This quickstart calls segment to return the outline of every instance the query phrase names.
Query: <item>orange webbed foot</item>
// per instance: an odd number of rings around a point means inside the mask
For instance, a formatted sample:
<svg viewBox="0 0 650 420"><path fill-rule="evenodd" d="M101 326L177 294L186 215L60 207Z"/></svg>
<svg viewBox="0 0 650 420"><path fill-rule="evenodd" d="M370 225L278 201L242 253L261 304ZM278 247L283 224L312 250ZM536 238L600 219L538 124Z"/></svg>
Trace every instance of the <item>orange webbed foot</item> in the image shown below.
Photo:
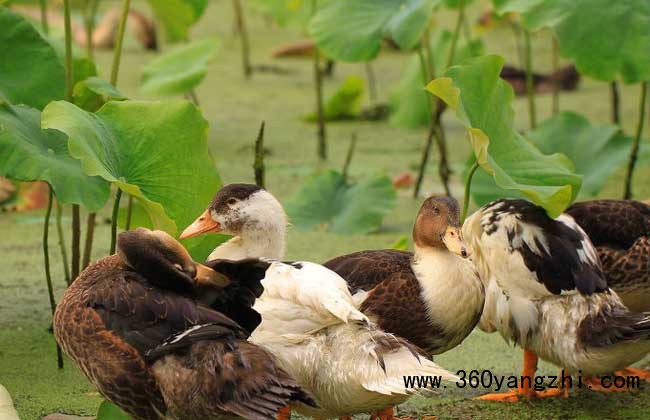
<svg viewBox="0 0 650 420"><path fill-rule="evenodd" d="M394 417L394 409L395 408L391 407L376 412L374 413L370 416L370 420L413 420L409 417L405 418L398 418Z"/></svg>
<svg viewBox="0 0 650 420"><path fill-rule="evenodd" d="M617 387L613 385L613 381L609 382L610 386L605 386L601 377L595 376L589 376L591 377L586 377L583 381L587 388L587 389L598 392L609 393L614 393L627 392L635 390L634 388L622 387Z"/></svg>
<svg viewBox="0 0 650 420"><path fill-rule="evenodd" d="M631 376L636 376L645 381L650 383L650 370L636 368L630 367L626 368L615 372L615 375L620 376L626 377Z"/></svg>
<svg viewBox="0 0 650 420"><path fill-rule="evenodd" d="M277 420L290 420L291 414L291 406L287 406L282 408L277 412Z"/></svg>
<svg viewBox="0 0 650 420"><path fill-rule="evenodd" d="M476 400L497 402L501 402L514 403L518 402L523 395L516 389L510 391L502 393L491 393L480 396L475 398Z"/></svg>

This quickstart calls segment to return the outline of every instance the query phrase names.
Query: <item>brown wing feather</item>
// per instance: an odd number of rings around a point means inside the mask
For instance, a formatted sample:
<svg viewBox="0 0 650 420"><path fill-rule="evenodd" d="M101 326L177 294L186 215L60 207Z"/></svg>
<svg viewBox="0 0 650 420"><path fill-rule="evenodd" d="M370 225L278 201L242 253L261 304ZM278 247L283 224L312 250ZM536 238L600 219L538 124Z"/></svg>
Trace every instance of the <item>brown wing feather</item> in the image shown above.
<svg viewBox="0 0 650 420"><path fill-rule="evenodd" d="M242 340L205 341L194 344L189 355L183 356L170 355L158 361L152 367L172 414L178 418L212 418L224 413L235 414L248 419L259 419L270 420L274 419L279 409L296 400L314 406L313 400L281 369L277 365L273 356L261 348ZM192 388L179 386L179 382L197 384Z"/></svg>
<svg viewBox="0 0 650 420"><path fill-rule="evenodd" d="M585 231L596 246L607 246L611 248L628 249L640 236L650 236L650 206L643 203L631 200L594 200L574 204L566 210Z"/></svg>
<svg viewBox="0 0 650 420"><path fill-rule="evenodd" d="M104 397L116 404L131 415L135 420L159 420L158 412L165 412L165 405L154 379L139 352L115 333L106 328L100 316L91 307L69 304L78 296L73 290L73 294L67 294L57 307L54 322L56 338L66 352L76 363Z"/></svg>
<svg viewBox="0 0 650 420"><path fill-rule="evenodd" d="M345 279L351 292L354 293L360 290L369 291L392 276L397 273L407 272L411 271L411 262L413 254L409 252L388 249L383 250L362 251L337 257L325 262L324 266L334 271Z"/></svg>

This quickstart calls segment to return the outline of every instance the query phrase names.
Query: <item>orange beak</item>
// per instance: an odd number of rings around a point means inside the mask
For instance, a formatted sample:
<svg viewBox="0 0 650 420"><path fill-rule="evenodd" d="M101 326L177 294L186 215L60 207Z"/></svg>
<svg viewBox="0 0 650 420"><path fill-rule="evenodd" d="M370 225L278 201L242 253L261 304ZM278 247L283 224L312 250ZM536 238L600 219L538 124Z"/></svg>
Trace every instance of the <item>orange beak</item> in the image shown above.
<svg viewBox="0 0 650 420"><path fill-rule="evenodd" d="M220 224L212 219L209 210L206 210L191 224L180 234L180 239L184 239L200 235L209 232L221 232L221 228Z"/></svg>

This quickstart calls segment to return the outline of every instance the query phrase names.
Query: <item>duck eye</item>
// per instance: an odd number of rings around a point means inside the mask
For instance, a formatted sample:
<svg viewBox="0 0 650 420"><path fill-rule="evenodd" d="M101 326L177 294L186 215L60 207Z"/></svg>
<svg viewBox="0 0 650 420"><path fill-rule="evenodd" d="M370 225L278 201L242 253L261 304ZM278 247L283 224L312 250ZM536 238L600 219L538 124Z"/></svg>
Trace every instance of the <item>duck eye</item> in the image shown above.
<svg viewBox="0 0 650 420"><path fill-rule="evenodd" d="M436 215L440 214L440 211L438 207L433 207L433 211Z"/></svg>
<svg viewBox="0 0 650 420"><path fill-rule="evenodd" d="M237 203L237 199L235 198L230 198L227 200L227 204L229 205L233 205Z"/></svg>
<svg viewBox="0 0 650 420"><path fill-rule="evenodd" d="M173 266L179 271L182 271L180 272L184 271L181 265L177 263L176 262Z"/></svg>

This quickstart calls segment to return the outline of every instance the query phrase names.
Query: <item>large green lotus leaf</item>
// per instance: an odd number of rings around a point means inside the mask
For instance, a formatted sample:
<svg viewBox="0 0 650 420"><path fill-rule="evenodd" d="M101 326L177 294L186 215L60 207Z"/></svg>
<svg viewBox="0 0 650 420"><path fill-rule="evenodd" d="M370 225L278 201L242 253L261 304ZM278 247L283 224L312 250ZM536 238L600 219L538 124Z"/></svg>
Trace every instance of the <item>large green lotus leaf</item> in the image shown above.
<svg viewBox="0 0 650 420"><path fill-rule="evenodd" d="M61 101L50 103L43 112L42 125L65 132L69 137L69 149L72 156L80 160L86 173L100 176L136 198L145 209L155 227L175 234L179 228L187 226L204 208L220 185L219 177L207 147L207 123L195 106L185 101L160 101L150 102L138 101L108 102L95 114L87 112L69 103Z"/></svg>
<svg viewBox="0 0 650 420"><path fill-rule="evenodd" d="M307 179L293 198L286 203L286 209L292 223L299 229L310 229L321 227L333 232L342 233L367 233L377 230L381 225L384 216L394 208L396 198L396 194L391 182L387 177L378 175L353 185L348 184L342 174L333 170L325 170Z"/></svg>
<svg viewBox="0 0 650 420"><path fill-rule="evenodd" d="M544 27L552 27L558 36L561 54L574 60L578 69L582 73L601 80L612 81L619 75L628 84L650 79L650 0L493 0L499 13L514 11L524 14L524 26L532 30Z"/></svg>
<svg viewBox="0 0 650 420"><path fill-rule="evenodd" d="M310 22L309 27L309 33L321 50L329 57L343 61L364 61L374 59L378 54L384 37L389 36L403 49L409 49L415 46L427 25L433 9L440 0L334 0L322 7Z"/></svg>
<svg viewBox="0 0 650 420"><path fill-rule="evenodd" d="M514 95L511 86L499 77L503 64L503 58L492 55L467 60L461 65L453 66L441 77L434 80L426 87L430 92L439 97L453 110L467 129L467 133L481 168L491 175L498 186L504 189L520 192L532 201L546 209L550 216L556 217L576 198L581 185L581 177L573 172L571 162L562 154L545 155L518 133L513 126L514 114L512 106Z"/></svg>
<svg viewBox="0 0 650 420"><path fill-rule="evenodd" d="M147 93L170 94L181 94L189 91L198 85L205 77L209 61L214 57L218 47L217 39L206 39L187 44L177 48L149 62L143 69L143 83L141 89Z"/></svg>
<svg viewBox="0 0 650 420"><path fill-rule="evenodd" d="M123 411L117 406L109 401L105 400L100 404L97 414L96 420L129 420L130 416Z"/></svg>
<svg viewBox="0 0 650 420"><path fill-rule="evenodd" d="M291 27L301 31L305 31L313 13L313 0L249 0L248 2L255 8L265 14L272 17L277 24L283 27ZM326 1L319 0L316 7L321 8Z"/></svg>
<svg viewBox="0 0 650 420"><path fill-rule="evenodd" d="M391 114L390 123L398 127L415 128L428 125L431 117L431 96L426 92L421 63L417 54L413 54L410 58L403 76L391 94L390 99ZM452 40L452 33L448 31L441 31L432 36L430 42L432 54L431 63L434 68L435 74L441 74L444 70ZM474 40L469 43L460 41L454 56L454 63L458 63L468 58L484 54L484 44L479 40Z"/></svg>
<svg viewBox="0 0 650 420"><path fill-rule="evenodd" d="M189 28L200 19L207 5L207 0L148 0L149 3L158 19L164 27L167 37L170 42L174 42L183 41L188 39Z"/></svg>
<svg viewBox="0 0 650 420"><path fill-rule="evenodd" d="M82 170L81 164L70 156L67 149L67 139L64 134L53 130L42 130L40 124L41 113L36 109L21 105L15 106L0 102L0 176L22 181L42 180L49 183L60 202L80 204L92 212L102 208L109 196L109 184L101 178L87 176Z"/></svg>
<svg viewBox="0 0 650 420"><path fill-rule="evenodd" d="M64 98L65 80L64 68L53 48L26 19L12 12L5 7L0 6L0 97L13 104L22 104L41 109L50 101Z"/></svg>
<svg viewBox="0 0 650 420"><path fill-rule="evenodd" d="M324 103L324 117L326 121L334 121L354 119L358 116L361 110L362 102L364 91L364 80L356 76L351 75L346 78L343 83L329 99ZM316 121L316 113L311 113L305 118L309 121Z"/></svg>
<svg viewBox="0 0 650 420"><path fill-rule="evenodd" d="M605 125L593 126L584 116L571 112L563 112L541 123L536 129L529 132L526 136L544 153L561 152L573 161L576 173L583 175L583 182L580 196L587 197L592 197L598 194L610 175L620 168L628 158L631 139L625 136L618 127L611 125Z"/></svg>
<svg viewBox="0 0 650 420"><path fill-rule="evenodd" d="M89 77L75 85L73 92L73 102L78 106L85 110L92 112L96 111L107 102L111 100L117 100L119 101L128 99L123 94L107 81L97 77Z"/></svg>

